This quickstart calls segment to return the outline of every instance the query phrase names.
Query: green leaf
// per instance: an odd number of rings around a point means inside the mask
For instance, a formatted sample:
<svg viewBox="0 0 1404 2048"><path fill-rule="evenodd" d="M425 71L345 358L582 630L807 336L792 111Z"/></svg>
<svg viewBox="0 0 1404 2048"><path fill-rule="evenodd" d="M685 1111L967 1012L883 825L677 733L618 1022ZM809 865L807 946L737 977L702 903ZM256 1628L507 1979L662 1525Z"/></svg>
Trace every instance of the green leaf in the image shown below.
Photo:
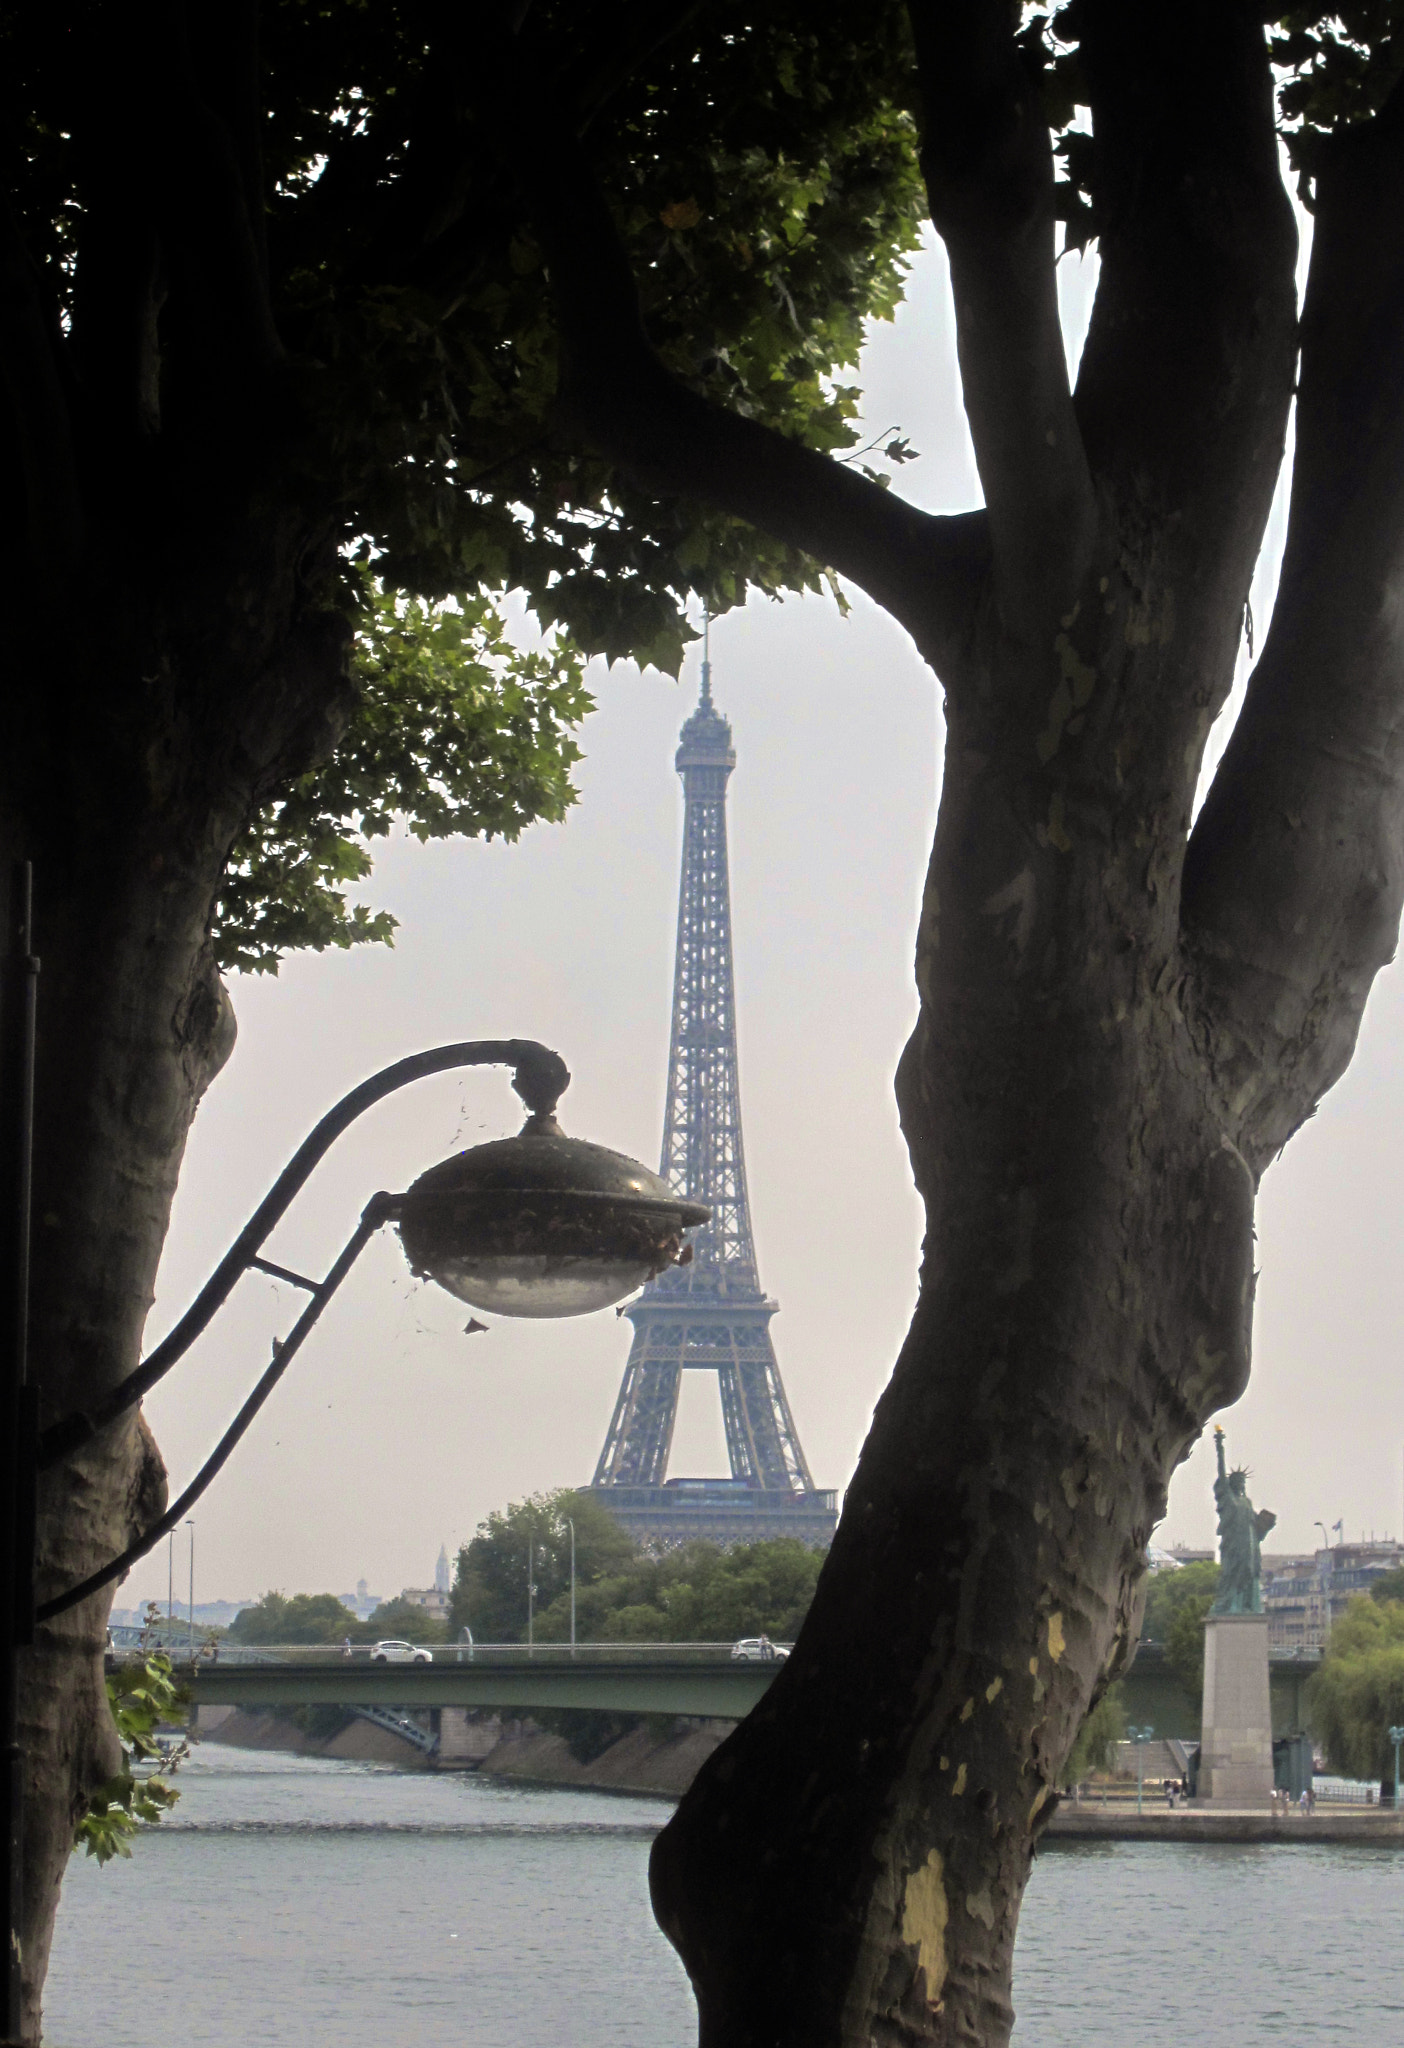
<svg viewBox="0 0 1404 2048"><path fill-rule="evenodd" d="M222 967L273 973L286 951L391 942L398 920L350 899L348 892L372 873L371 841L386 836L398 818L421 841L457 835L514 840L532 821L560 821L576 798L569 771L580 755L572 734L593 703L582 682L583 656L558 632L527 651L512 643L499 608L486 596L434 604L386 591L364 571L365 598L354 656L360 695L332 758L262 812L234 848L217 908L214 941Z"/></svg>
<svg viewBox="0 0 1404 2048"><path fill-rule="evenodd" d="M86 1809L75 1827L74 1844L102 1865L116 1857L130 1857L131 1841L141 1827L156 1824L181 1796L163 1778L138 1771L138 1765L161 1758L163 1770L176 1771L188 1750L183 1742L172 1751L156 1740L157 1727L178 1718L189 1701L189 1692L174 1679L170 1658L162 1651L148 1651L133 1663L120 1666L106 1678L106 1692L126 1760L126 1769L91 1791Z"/></svg>

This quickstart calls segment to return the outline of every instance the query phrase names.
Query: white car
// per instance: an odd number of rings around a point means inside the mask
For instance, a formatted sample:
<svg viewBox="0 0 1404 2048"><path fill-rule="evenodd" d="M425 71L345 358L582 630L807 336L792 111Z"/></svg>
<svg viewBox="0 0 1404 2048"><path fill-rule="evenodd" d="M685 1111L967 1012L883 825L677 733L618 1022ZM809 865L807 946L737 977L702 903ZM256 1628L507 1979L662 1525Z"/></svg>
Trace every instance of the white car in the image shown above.
<svg viewBox="0 0 1404 2048"><path fill-rule="evenodd" d="M784 1661L790 1653L786 1647L772 1643L769 1638L763 1636L738 1640L732 1645L731 1655L732 1661Z"/></svg>
<svg viewBox="0 0 1404 2048"><path fill-rule="evenodd" d="M407 1641L388 1639L375 1643L370 1654L370 1661L389 1663L432 1663L433 1655L429 1649L415 1646Z"/></svg>

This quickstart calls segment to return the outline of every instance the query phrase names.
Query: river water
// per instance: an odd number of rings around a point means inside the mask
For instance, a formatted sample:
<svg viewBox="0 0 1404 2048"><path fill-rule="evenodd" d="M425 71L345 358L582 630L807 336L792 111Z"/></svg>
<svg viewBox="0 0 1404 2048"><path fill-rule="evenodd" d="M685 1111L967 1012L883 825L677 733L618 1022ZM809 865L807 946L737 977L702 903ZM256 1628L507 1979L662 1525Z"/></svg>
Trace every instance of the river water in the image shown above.
<svg viewBox="0 0 1404 2048"><path fill-rule="evenodd" d="M471 1775L435 1775L203 1745L180 1772L181 1804L122 1864L74 1860L64 1887L48 1989L45 2041L57 2048L559 2048L690 2048L696 2031L687 1979L648 1913L647 1845L671 1809L664 1802L513 1788ZM1017 1963L1015 2048L1259 2048L1259 2044L1345 2042L1404 2048L1404 1852L1368 1848L1078 1844L1050 1848L1040 1857L1023 1907Z"/></svg>

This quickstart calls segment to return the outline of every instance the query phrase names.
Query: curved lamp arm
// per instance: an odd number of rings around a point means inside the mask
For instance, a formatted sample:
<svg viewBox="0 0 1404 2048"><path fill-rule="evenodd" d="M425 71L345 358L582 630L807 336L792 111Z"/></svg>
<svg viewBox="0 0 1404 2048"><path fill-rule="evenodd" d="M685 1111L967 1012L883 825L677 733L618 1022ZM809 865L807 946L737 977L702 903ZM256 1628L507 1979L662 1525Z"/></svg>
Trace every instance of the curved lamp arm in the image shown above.
<svg viewBox="0 0 1404 2048"><path fill-rule="evenodd" d="M404 1085L433 1074L475 1065L506 1065L514 1068L513 1088L534 1114L550 1116L571 1078L559 1054L532 1040L458 1041L395 1062L347 1093L313 1128L187 1311L145 1361L89 1410L75 1412L42 1431L38 1445L38 1470L49 1469L138 1403L190 1347L215 1316L246 1269L261 1265L259 1249L330 1147L358 1116ZM315 1287L275 1266L274 1273L308 1287L313 1296L308 1312L326 1300L327 1281ZM125 1568L125 1558L73 1594L76 1600ZM67 1595L38 1609L40 1619L73 1603ZM341 1259L332 1271L342 1278ZM183 1495L178 1507L183 1510L189 1495ZM166 1530L164 1521L150 1540Z"/></svg>
<svg viewBox="0 0 1404 2048"><path fill-rule="evenodd" d="M119 1555L74 1586L35 1607L35 1622L44 1622L74 1606L127 1571L181 1521L223 1467L275 1387L370 1237L396 1210L396 1198L380 1192L367 1204L355 1232L324 1278L312 1288L310 1301L285 1341L274 1344L274 1358L201 1470L165 1513Z"/></svg>

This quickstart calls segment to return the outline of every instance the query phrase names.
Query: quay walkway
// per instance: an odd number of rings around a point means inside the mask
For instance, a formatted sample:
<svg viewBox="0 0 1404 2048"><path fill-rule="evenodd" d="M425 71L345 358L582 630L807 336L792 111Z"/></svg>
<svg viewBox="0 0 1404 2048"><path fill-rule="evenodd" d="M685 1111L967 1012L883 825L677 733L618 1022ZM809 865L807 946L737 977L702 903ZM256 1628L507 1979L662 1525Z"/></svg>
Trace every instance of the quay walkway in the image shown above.
<svg viewBox="0 0 1404 2048"><path fill-rule="evenodd" d="M1077 1806L1065 1800L1055 1811L1044 1832L1045 1841L1106 1840L1125 1842L1290 1844L1294 1846L1349 1843L1404 1848L1404 1814L1377 1808L1278 1814L1255 1810L1201 1810L1193 1806L1147 1810L1139 1815L1129 1806L1086 1804Z"/></svg>

